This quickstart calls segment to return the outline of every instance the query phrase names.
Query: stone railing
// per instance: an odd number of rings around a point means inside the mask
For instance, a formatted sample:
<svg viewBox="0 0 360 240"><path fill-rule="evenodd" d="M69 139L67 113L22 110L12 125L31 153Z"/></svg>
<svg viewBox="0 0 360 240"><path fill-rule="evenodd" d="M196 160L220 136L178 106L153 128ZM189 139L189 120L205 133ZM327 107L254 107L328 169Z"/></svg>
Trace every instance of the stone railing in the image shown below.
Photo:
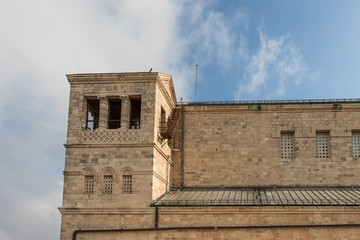
<svg viewBox="0 0 360 240"><path fill-rule="evenodd" d="M96 129L94 130L86 130L82 132L82 136L81 141L82 144L98 144L119 143L136 143L140 141L139 136L138 129L128 129L124 130L118 129Z"/></svg>

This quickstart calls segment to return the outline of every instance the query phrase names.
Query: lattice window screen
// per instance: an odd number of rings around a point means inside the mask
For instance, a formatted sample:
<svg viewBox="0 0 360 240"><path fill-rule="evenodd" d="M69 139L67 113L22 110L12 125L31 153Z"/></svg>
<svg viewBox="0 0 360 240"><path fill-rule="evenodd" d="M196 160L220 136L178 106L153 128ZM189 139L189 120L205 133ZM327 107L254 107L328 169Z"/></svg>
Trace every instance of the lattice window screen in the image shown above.
<svg viewBox="0 0 360 240"><path fill-rule="evenodd" d="M123 175L123 193L128 194L132 194L132 175Z"/></svg>
<svg viewBox="0 0 360 240"><path fill-rule="evenodd" d="M94 190L94 176L87 176L85 177L86 187L86 193L89 194L93 194Z"/></svg>
<svg viewBox="0 0 360 240"><path fill-rule="evenodd" d="M328 158L329 156L329 133L327 132L317 132L316 135L316 157L319 158Z"/></svg>
<svg viewBox="0 0 360 240"><path fill-rule="evenodd" d="M352 135L352 156L357 158L360 157L360 132L353 132Z"/></svg>
<svg viewBox="0 0 360 240"><path fill-rule="evenodd" d="M105 189L105 193L112 193L113 183L113 176L104 176Z"/></svg>
<svg viewBox="0 0 360 240"><path fill-rule="evenodd" d="M281 133L281 158L284 159L293 159L294 157L294 133Z"/></svg>

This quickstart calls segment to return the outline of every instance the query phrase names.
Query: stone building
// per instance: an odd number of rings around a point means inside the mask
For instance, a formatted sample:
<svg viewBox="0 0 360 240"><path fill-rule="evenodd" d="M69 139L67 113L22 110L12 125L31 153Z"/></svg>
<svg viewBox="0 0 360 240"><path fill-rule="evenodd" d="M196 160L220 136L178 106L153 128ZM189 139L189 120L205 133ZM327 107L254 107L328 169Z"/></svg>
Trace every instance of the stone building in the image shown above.
<svg viewBox="0 0 360 240"><path fill-rule="evenodd" d="M171 75L157 73L107 73L103 74L76 74L66 75L70 85L70 96L64 179L63 205L59 208L62 216L60 240L131 239L360 239L360 100L315 100L185 103L177 103Z"/></svg>

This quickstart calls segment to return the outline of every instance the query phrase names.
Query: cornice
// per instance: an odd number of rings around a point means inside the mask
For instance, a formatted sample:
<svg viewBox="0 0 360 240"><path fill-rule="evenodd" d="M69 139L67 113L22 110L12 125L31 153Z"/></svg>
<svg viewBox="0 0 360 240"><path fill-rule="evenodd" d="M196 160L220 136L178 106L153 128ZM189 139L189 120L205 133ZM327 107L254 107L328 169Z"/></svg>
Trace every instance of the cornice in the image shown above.
<svg viewBox="0 0 360 240"><path fill-rule="evenodd" d="M66 75L67 79L70 84L75 83L97 83L120 82L155 82L158 77L159 73L153 72L155 73L103 73L81 74L70 74Z"/></svg>
<svg viewBox="0 0 360 240"><path fill-rule="evenodd" d="M107 214L129 214L133 215L140 214L153 214L153 208L102 208L74 208L60 207L58 208L61 214L78 214L91 215L102 214L100 215Z"/></svg>
<svg viewBox="0 0 360 240"><path fill-rule="evenodd" d="M156 144L154 144L154 148L163 156L163 158L167 161L172 165L173 165L173 162L171 158L163 152L163 150Z"/></svg>
<svg viewBox="0 0 360 240"><path fill-rule="evenodd" d="M165 99L171 108L174 108L176 103L176 98L174 99L171 98L170 95L166 89L162 80L159 75L156 80L156 82L159 88Z"/></svg>
<svg viewBox="0 0 360 240"><path fill-rule="evenodd" d="M155 143L122 143L116 144L118 143L113 143L111 144L64 144L65 148L106 148L113 147L111 148L126 147L154 147L156 146Z"/></svg>
<svg viewBox="0 0 360 240"><path fill-rule="evenodd" d="M311 108L303 107L291 107L281 108L277 107L273 108L262 108L260 109L253 106L249 106L248 108L240 107L213 107L205 106L207 107L202 106L196 107L185 107L185 113L192 113L215 114L229 113L246 112L251 113L274 112L280 113L293 112L297 112L301 113L308 112L360 112L360 107L343 107L339 108L329 107L315 107Z"/></svg>
<svg viewBox="0 0 360 240"><path fill-rule="evenodd" d="M174 88L173 79L172 81L172 76L170 75L163 74L159 73L159 76L163 82L165 81L169 82L170 86L170 94L172 98L172 99L175 103L176 105L177 101L176 94Z"/></svg>

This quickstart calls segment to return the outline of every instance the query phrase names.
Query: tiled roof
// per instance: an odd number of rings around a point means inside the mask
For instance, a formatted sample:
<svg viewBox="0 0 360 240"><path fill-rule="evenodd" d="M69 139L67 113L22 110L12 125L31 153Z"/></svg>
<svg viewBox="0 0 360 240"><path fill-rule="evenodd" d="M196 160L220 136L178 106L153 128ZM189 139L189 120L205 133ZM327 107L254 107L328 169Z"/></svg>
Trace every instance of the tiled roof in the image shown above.
<svg viewBox="0 0 360 240"><path fill-rule="evenodd" d="M151 206L360 206L360 186L354 187L195 187L173 188L152 203Z"/></svg>

